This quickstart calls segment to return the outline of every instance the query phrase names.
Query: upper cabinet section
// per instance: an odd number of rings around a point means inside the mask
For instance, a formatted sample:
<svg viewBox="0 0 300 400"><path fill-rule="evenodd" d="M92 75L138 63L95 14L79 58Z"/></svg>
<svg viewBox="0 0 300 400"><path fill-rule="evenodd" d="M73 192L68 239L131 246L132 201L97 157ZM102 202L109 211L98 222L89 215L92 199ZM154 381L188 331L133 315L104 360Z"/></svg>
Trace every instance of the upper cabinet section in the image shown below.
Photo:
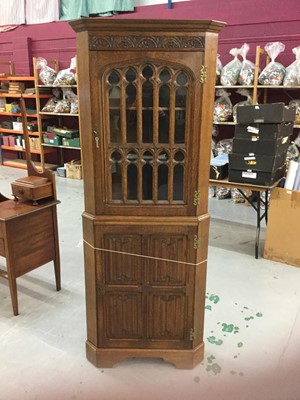
<svg viewBox="0 0 300 400"><path fill-rule="evenodd" d="M212 21L168 21L87 19L70 23L77 32L78 88L81 110L81 133L85 182L89 191L93 190L96 196L86 196L86 210L94 214L118 214L147 215L155 210L156 215L196 215L200 208L207 213L207 190L200 191L200 186L208 186L210 142L216 67L217 33L224 24ZM195 193L199 193L196 202Z"/></svg>

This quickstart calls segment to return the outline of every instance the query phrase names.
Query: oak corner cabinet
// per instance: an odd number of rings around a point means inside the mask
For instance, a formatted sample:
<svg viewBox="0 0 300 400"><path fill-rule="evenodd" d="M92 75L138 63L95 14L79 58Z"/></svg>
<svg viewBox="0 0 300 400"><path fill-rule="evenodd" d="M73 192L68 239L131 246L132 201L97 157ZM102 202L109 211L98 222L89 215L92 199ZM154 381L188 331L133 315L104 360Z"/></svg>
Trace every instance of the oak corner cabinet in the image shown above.
<svg viewBox="0 0 300 400"><path fill-rule="evenodd" d="M224 24L215 21L149 20L90 18L69 23L77 33L78 87L81 110L82 154L84 177L85 209L83 215L87 326L87 357L96 367L110 367L128 357L150 357L161 358L179 368L192 368L203 360L204 354L203 336L209 219L207 210L212 118L213 110L218 33Z"/></svg>

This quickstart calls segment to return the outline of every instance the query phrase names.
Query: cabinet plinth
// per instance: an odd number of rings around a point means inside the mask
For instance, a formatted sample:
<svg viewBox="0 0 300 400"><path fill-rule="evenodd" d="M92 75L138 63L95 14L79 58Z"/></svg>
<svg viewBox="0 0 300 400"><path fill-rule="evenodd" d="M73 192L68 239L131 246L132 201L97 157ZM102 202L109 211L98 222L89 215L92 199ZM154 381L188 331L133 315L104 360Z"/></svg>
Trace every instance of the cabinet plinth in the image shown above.
<svg viewBox="0 0 300 400"><path fill-rule="evenodd" d="M207 209L211 134L218 34L224 24L213 21L170 21L88 19L70 22L77 34L78 87L81 110L82 153L84 180L85 208L83 215L87 325L86 357L97 367L110 367L127 358L134 357L161 358L179 368L194 368L204 357L203 333L209 220Z"/></svg>

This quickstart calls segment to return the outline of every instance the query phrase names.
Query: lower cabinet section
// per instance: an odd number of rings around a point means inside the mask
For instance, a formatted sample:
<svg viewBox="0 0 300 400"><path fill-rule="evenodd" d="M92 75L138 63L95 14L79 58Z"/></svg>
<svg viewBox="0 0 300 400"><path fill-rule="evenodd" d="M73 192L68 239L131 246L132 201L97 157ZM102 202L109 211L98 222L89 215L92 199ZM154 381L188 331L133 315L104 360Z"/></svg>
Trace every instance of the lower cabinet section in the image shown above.
<svg viewBox="0 0 300 400"><path fill-rule="evenodd" d="M180 220L172 218L135 218L133 223L128 218L106 217L94 217L84 213L83 219L85 250L87 315L88 333L87 348L88 358L99 367L111 366L115 363L127 357L161 357L181 368L193 368L196 359L203 357L203 328L205 293L207 245L209 218L207 214L202 218L191 217ZM186 360L178 355L187 350Z"/></svg>

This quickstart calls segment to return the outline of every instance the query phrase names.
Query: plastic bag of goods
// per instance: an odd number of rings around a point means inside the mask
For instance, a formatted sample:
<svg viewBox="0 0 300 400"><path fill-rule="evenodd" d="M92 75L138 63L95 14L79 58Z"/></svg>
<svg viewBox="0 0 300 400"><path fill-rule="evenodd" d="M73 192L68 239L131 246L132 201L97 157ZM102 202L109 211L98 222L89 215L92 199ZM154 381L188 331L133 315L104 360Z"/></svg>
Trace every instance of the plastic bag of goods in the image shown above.
<svg viewBox="0 0 300 400"><path fill-rule="evenodd" d="M48 100L41 110L43 112L55 112L55 108L61 96L61 91L58 89L56 88L52 90L53 96L53 97Z"/></svg>
<svg viewBox="0 0 300 400"><path fill-rule="evenodd" d="M238 83L241 85L246 86L253 85L254 79L255 68L255 64L251 61L247 59L247 55L249 51L250 48L248 44L244 43L244 44L240 49L240 54L243 60L242 59L242 64L240 72L238 79Z"/></svg>
<svg viewBox="0 0 300 400"><path fill-rule="evenodd" d="M280 53L284 51L285 47L284 43L278 42L271 42L266 44L264 48L271 60L269 64L263 69L258 78L259 83L262 85L269 85L278 86L282 84L285 74L285 68L281 63L274 61Z"/></svg>
<svg viewBox="0 0 300 400"><path fill-rule="evenodd" d="M230 94L224 89L218 89L216 93L217 98L218 97L215 101L214 105L213 120L214 123L219 122L224 122L230 120L232 116L232 104L230 98L229 99Z"/></svg>
<svg viewBox="0 0 300 400"><path fill-rule="evenodd" d="M242 96L246 97L246 100L236 103L233 107L233 118L234 122L236 122L237 116L237 107L248 105L252 105L253 103L252 97L250 91L247 89L239 89L235 91Z"/></svg>
<svg viewBox="0 0 300 400"><path fill-rule="evenodd" d="M296 125L300 124L300 99L294 99L289 102L289 106L295 107L296 108L296 112L295 121L294 121Z"/></svg>
<svg viewBox="0 0 300 400"><path fill-rule="evenodd" d="M296 56L296 60L286 68L286 71L285 76L283 82L283 86L296 86L300 85L300 46L293 48L292 51L295 55Z"/></svg>
<svg viewBox="0 0 300 400"><path fill-rule="evenodd" d="M40 57L36 59L36 67L38 71L39 69L39 77L42 83L45 85L49 86L53 85L57 75L56 71L47 65L47 61L44 58Z"/></svg>
<svg viewBox="0 0 300 400"><path fill-rule="evenodd" d="M217 53L216 69L216 84L219 84L220 83L220 79L222 68L222 64L220 59L220 55L218 54Z"/></svg>
<svg viewBox="0 0 300 400"><path fill-rule="evenodd" d="M63 88L65 89L64 93L64 97L70 102L70 113L73 114L78 114L79 110L78 109L78 97L73 91L71 88Z"/></svg>
<svg viewBox="0 0 300 400"><path fill-rule="evenodd" d="M223 139L217 143L216 149L217 155L224 154L229 154L232 150L232 139ZM231 192L230 188L222 187L223 186L218 186L215 191L216 195L217 198L221 200L222 199L227 199L231 197Z"/></svg>
<svg viewBox="0 0 300 400"><path fill-rule="evenodd" d="M242 65L241 61L237 58L240 53L240 49L234 48L230 50L229 54L231 54L234 58L222 68L221 73L220 81L222 86L232 86L237 84L241 69Z"/></svg>
<svg viewBox="0 0 300 400"><path fill-rule="evenodd" d="M286 169L287 171L290 161L299 161L299 150L295 142L291 142L289 145L286 158Z"/></svg>

